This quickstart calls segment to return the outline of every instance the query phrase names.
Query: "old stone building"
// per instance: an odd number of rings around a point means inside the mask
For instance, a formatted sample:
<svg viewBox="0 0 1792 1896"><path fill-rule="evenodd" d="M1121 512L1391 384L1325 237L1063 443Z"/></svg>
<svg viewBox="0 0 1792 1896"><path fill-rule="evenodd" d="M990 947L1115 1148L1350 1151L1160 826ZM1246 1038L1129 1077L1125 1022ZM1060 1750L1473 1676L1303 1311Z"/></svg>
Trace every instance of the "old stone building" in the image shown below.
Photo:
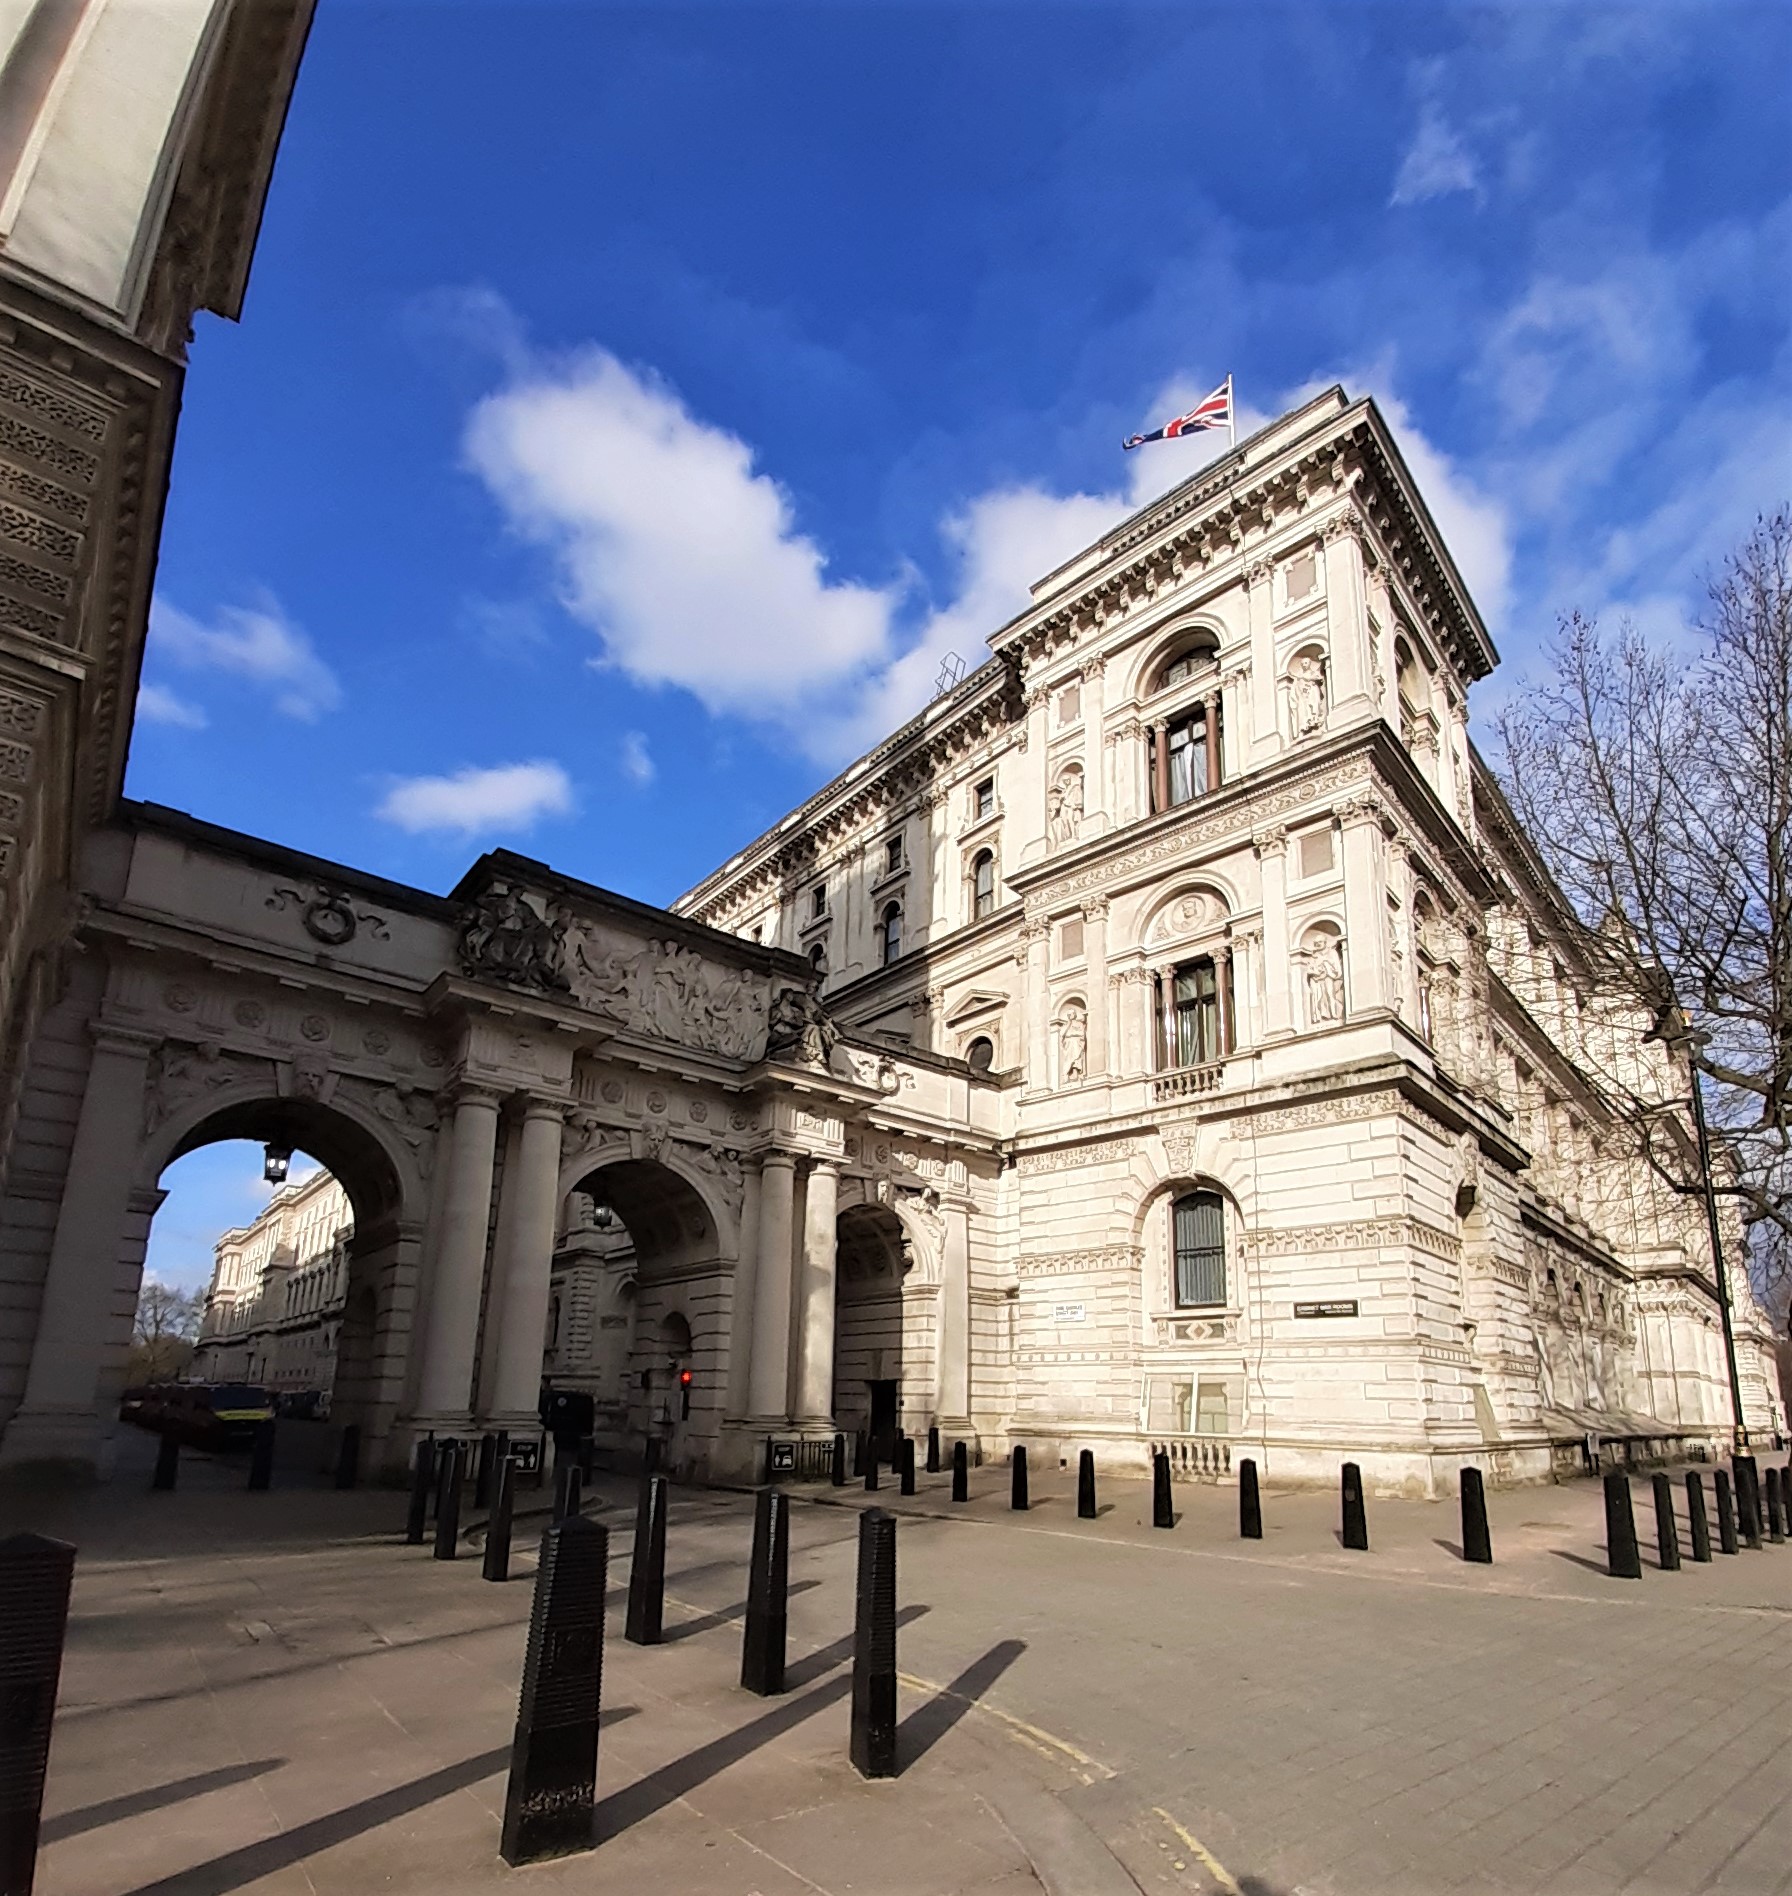
<svg viewBox="0 0 1792 1896"><path fill-rule="evenodd" d="M1603 1034L1674 1102L1689 1077L1593 998L1557 896L1467 739L1467 693L1496 660L1473 604L1376 408L1333 389L1266 429L1042 580L985 665L667 912L495 851L441 898L150 807L126 804L89 839L78 956L34 1037L19 1126L33 1184L0 1197L7 1353L0 1360L0 1466L105 1467L127 1319L166 1165L211 1140L246 1137L314 1155L348 1200L332 1409L395 1474L420 1434L533 1428L543 1371L593 1391L606 1441L700 1475L756 1470L768 1439L937 1427L994 1455L1014 1444L1138 1465L1160 1444L1183 1473L1223 1478L1247 1447L1271 1480L1331 1482L1347 1456L1380 1485L1437 1493L1470 1461L1509 1481L1578 1466L1588 1432L1651 1451L1716 1449L1732 1423L1715 1280L1695 1212L1654 1188L1577 1058ZM1778 1431L1764 1328L1731 1235L1730 1276L1748 1426Z"/></svg>
<svg viewBox="0 0 1792 1896"><path fill-rule="evenodd" d="M327 1401L334 1383L337 1338L348 1289L348 1252L353 1233L353 1213L346 1192L332 1176L319 1168L299 1181L281 1186L261 1213L246 1226L225 1231L217 1241L205 1309L188 1376L191 1380L257 1382L282 1395L314 1392Z"/></svg>

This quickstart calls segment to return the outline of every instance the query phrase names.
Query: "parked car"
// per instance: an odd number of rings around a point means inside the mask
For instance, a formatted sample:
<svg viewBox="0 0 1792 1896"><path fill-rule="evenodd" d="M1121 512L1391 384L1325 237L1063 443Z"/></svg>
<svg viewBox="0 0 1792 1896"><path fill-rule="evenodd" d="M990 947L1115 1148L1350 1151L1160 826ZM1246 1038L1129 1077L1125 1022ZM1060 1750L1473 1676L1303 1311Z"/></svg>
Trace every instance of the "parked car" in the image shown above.
<svg viewBox="0 0 1792 1896"><path fill-rule="evenodd" d="M256 1384L170 1384L154 1392L145 1406L145 1426L175 1435L194 1447L220 1449L249 1442L259 1424L274 1417L274 1402L268 1391Z"/></svg>

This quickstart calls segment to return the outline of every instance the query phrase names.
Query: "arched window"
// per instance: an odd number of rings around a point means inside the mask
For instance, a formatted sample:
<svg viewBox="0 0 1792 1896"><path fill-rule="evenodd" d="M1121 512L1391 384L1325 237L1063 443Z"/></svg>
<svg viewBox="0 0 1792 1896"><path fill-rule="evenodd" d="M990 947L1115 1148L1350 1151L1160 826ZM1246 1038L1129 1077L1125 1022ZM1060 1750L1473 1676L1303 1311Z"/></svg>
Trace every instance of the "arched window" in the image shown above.
<svg viewBox="0 0 1792 1896"><path fill-rule="evenodd" d="M1172 1243L1174 1262L1174 1297L1177 1308L1225 1304L1227 1295L1223 1200L1217 1192L1199 1189L1176 1197L1171 1207Z"/></svg>
<svg viewBox="0 0 1792 1896"><path fill-rule="evenodd" d="M1213 667L1217 659L1217 643L1211 633L1203 633L1174 653L1160 667L1152 686L1152 690L1162 690L1183 682Z"/></svg>
<svg viewBox="0 0 1792 1896"><path fill-rule="evenodd" d="M808 952L808 957L813 968L819 973L826 973L826 950L825 943L818 941L811 946Z"/></svg>
<svg viewBox="0 0 1792 1896"><path fill-rule="evenodd" d="M883 910L880 920L880 937L881 965L888 966L894 964L900 957L902 950L902 911L899 904L891 903Z"/></svg>
<svg viewBox="0 0 1792 1896"><path fill-rule="evenodd" d="M987 1036L979 1036L970 1042L965 1054L966 1061L973 1071L987 1072L992 1069L995 1056L994 1040Z"/></svg>
<svg viewBox="0 0 1792 1896"><path fill-rule="evenodd" d="M977 853L972 865L972 918L979 921L991 913L995 904L995 878L994 857L992 852L985 850Z"/></svg>

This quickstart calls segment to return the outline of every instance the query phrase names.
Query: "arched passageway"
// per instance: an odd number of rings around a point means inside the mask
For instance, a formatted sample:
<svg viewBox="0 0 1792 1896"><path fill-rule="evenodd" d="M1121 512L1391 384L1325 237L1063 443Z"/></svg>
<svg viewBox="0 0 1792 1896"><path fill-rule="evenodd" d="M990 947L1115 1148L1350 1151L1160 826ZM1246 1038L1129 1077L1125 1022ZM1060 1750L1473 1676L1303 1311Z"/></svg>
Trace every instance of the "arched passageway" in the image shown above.
<svg viewBox="0 0 1792 1896"><path fill-rule="evenodd" d="M836 1253L838 1277L834 1379L834 1414L842 1429L869 1432L879 1459L890 1459L897 1429L919 1425L919 1410L931 1407L931 1393L905 1386L904 1279L914 1265L900 1219L888 1206L865 1204L844 1209L837 1221Z"/></svg>

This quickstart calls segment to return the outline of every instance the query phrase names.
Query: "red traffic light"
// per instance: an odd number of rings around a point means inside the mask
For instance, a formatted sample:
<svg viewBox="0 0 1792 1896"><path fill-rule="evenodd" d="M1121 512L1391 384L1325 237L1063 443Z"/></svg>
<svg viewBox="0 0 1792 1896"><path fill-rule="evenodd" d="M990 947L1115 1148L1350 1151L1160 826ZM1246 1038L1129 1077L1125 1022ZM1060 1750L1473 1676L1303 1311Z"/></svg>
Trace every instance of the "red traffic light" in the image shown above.
<svg viewBox="0 0 1792 1896"><path fill-rule="evenodd" d="M681 1386L686 1387L690 1386L693 1380L693 1372L687 1367L681 1371L679 1378Z"/></svg>

